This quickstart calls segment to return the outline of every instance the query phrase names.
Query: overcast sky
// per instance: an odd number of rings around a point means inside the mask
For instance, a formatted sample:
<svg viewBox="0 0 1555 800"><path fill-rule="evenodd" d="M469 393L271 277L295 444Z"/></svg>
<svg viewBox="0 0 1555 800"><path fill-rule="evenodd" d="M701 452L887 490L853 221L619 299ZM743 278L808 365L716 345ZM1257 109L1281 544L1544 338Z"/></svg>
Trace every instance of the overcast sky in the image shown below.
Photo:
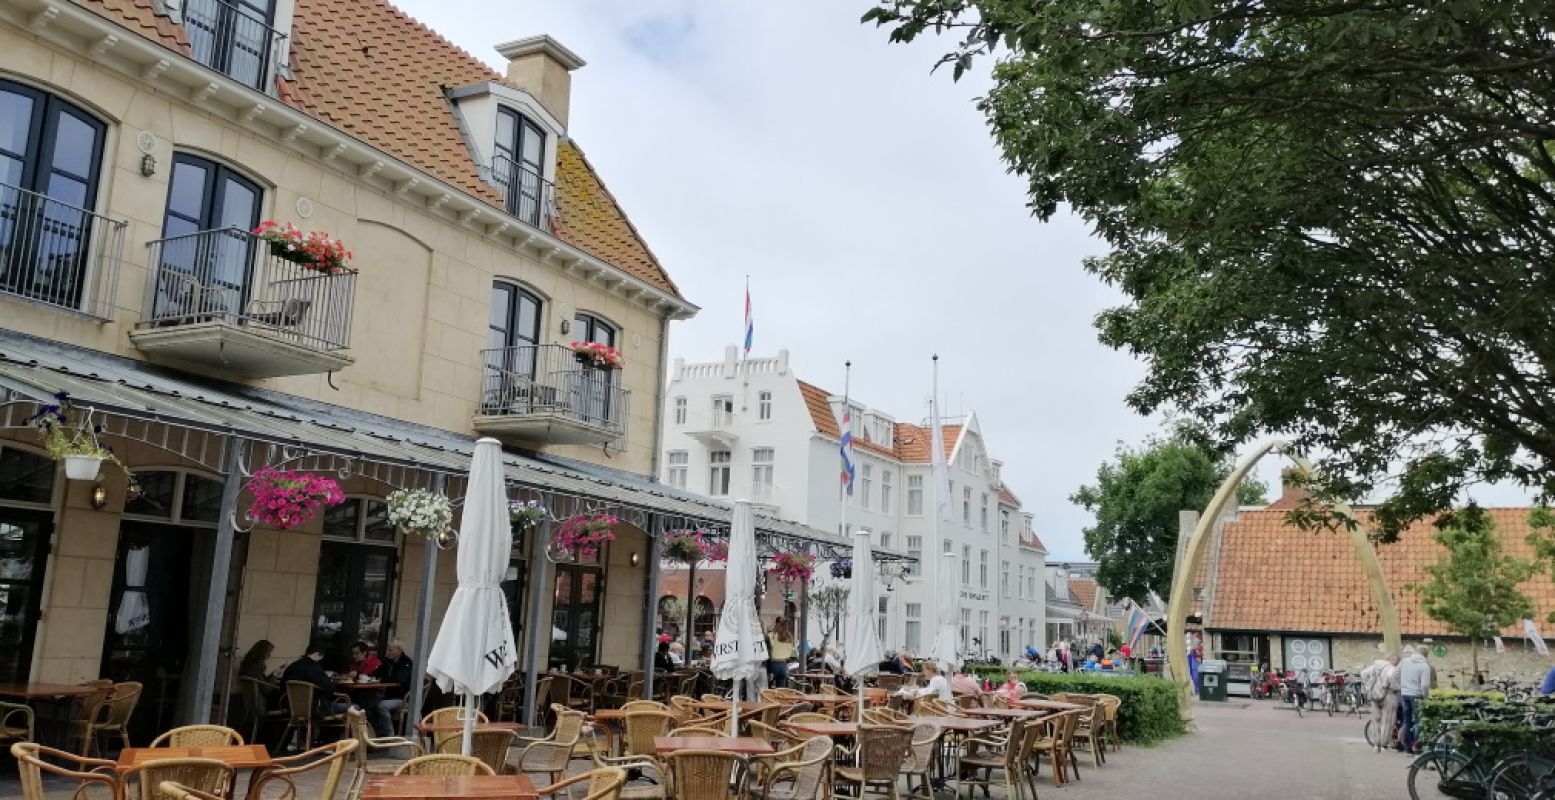
<svg viewBox="0 0 1555 800"><path fill-rule="evenodd" d="M922 421L931 389L931 353L941 354L941 388L948 411L977 410L992 455L1005 463L1005 480L1022 499L1053 558L1083 558L1080 531L1091 517L1066 499L1122 441L1135 443L1159 427L1125 407L1123 395L1144 371L1138 362L1098 344L1090 321L1119 296L1082 271L1081 260L1102 250L1083 223L1071 216L1040 224L1025 210L1023 181L1006 173L974 100L987 88L986 63L959 83L929 69L949 42L926 40L910 46L888 44L884 31L857 23L869 3L849 0L786 0L776 3L657 0L398 0L401 7L499 71L506 70L495 43L548 32L589 62L573 76L570 131L700 315L672 327L671 354L692 361L714 360L742 335L744 282L748 273L756 316L755 355L771 355L786 346L798 377L841 393L845 360L853 360L853 395L903 421ZM1277 495L1277 465L1271 459L1260 472Z"/></svg>

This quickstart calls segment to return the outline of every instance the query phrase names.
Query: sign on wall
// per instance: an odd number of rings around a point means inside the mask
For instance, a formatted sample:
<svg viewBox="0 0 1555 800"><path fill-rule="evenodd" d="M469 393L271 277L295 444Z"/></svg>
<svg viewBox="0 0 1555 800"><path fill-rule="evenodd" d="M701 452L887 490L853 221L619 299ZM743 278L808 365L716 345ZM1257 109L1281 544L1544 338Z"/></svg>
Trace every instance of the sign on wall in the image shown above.
<svg viewBox="0 0 1555 800"><path fill-rule="evenodd" d="M1285 669L1300 672L1307 672L1317 676L1324 670L1332 666L1331 646L1326 638L1287 638L1283 639Z"/></svg>

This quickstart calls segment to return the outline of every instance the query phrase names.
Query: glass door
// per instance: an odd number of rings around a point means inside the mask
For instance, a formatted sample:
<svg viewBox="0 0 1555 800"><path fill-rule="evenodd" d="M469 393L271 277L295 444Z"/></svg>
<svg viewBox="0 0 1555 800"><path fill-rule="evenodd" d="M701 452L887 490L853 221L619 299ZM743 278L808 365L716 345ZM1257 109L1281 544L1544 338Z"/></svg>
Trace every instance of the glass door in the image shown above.
<svg viewBox="0 0 1555 800"><path fill-rule="evenodd" d="M238 315L246 301L254 250L251 231L258 226L262 192L256 184L215 162L179 152L174 158L161 244L154 314L157 319Z"/></svg>
<svg viewBox="0 0 1555 800"><path fill-rule="evenodd" d="M343 670L351 642L365 641L381 654L387 641L389 612L396 559L395 549L380 546L327 541L322 543L314 609L313 641L326 643L326 668L334 670Z"/></svg>
<svg viewBox="0 0 1555 800"><path fill-rule="evenodd" d="M0 507L0 683L26 682L29 678L34 640L42 599L42 582L49 540L53 529L52 514L42 511Z"/></svg>
<svg viewBox="0 0 1555 800"><path fill-rule="evenodd" d="M202 532L179 526L127 521L121 523L106 629L101 675L119 682L132 681L143 683L142 699L138 706L131 735L137 742L154 734L172 715L178 699L179 682L189 647L191 603L191 564L197 563L192 538Z"/></svg>
<svg viewBox="0 0 1555 800"><path fill-rule="evenodd" d="M590 364L580 364L576 412L583 421L600 425L609 424L613 410L611 406L611 388L615 380L616 370L594 366ZM612 347L616 347L616 332L613 327L599 319L586 314L579 314L575 316L576 341L599 343Z"/></svg>
<svg viewBox="0 0 1555 800"><path fill-rule="evenodd" d="M551 640L549 663L552 669L582 669L593 665L597 657L596 632L598 626L603 584L603 572L598 566L579 564L558 564L554 588Z"/></svg>

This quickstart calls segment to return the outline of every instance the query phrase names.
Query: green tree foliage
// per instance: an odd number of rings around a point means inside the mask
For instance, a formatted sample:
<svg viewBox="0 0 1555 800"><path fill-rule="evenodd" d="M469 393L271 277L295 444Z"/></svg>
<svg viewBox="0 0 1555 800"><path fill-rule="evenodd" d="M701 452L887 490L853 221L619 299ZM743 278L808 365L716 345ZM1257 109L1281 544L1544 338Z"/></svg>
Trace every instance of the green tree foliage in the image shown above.
<svg viewBox="0 0 1555 800"><path fill-rule="evenodd" d="M1434 537L1447 551L1437 562L1424 568L1429 579L1406 587L1419 594L1422 609L1427 616L1442 623L1455 634L1470 637L1473 651L1473 670L1477 673L1479 644L1499 630L1533 615L1532 601L1518 587L1534 573L1534 563L1504 554L1491 516L1475 505L1441 516Z"/></svg>
<svg viewBox="0 0 1555 800"><path fill-rule="evenodd" d="M979 56L994 56L993 87L979 103L1012 171L1028 179L1030 208L1045 220L1067 203L1110 245L1085 268L1124 293L1127 301L1097 318L1101 341L1143 357L1150 370L1129 401L1141 411L1180 406L1232 443L1276 432L1307 452L1325 453L1318 492L1333 499L1363 497L1398 479L1376 516L1379 538L1390 540L1411 521L1449 507L1463 487L1481 480L1515 480L1547 497L1555 493L1555 269L1555 105L1555 0L1147 0L879 0L863 19L889 28L893 42L952 31L961 37L944 59L958 78Z"/></svg>
<svg viewBox="0 0 1555 800"><path fill-rule="evenodd" d="M1164 597L1169 593L1178 539L1179 511L1203 509L1231 469L1227 455L1205 443L1199 430L1189 425L1176 425L1167 437L1154 437L1138 448L1119 447L1113 459L1100 465L1094 485L1083 486L1069 499L1094 514L1097 522L1083 532L1087 553L1098 562L1097 581L1113 595L1144 601L1152 590ZM1238 487L1238 502L1243 505L1264 504L1264 486L1250 480Z"/></svg>

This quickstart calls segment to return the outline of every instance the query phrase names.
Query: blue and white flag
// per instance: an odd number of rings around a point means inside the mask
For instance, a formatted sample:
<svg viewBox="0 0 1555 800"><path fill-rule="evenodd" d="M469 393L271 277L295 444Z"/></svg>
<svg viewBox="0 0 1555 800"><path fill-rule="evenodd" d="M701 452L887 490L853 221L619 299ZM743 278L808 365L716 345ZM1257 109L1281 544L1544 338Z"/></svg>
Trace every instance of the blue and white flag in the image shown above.
<svg viewBox="0 0 1555 800"><path fill-rule="evenodd" d="M745 326L744 339L743 343L745 356L748 358L750 352L753 344L753 317L751 300L748 286L747 285L745 297Z"/></svg>

